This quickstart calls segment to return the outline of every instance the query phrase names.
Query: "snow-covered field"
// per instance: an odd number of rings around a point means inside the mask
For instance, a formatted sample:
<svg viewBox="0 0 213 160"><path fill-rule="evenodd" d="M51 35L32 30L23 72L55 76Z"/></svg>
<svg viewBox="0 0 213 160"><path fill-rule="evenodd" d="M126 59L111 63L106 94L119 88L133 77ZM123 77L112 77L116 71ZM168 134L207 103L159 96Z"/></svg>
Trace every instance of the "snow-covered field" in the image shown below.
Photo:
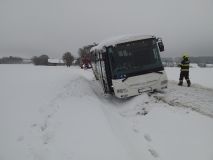
<svg viewBox="0 0 213 160"><path fill-rule="evenodd" d="M189 75L191 80L193 84L199 84L203 86L208 88L212 88L213 90L213 68L202 68L198 67L196 68L190 68L190 72ZM168 67L166 68L167 74L169 79L172 80L178 81L179 77L180 68L172 67Z"/></svg>
<svg viewBox="0 0 213 160"><path fill-rule="evenodd" d="M150 96L145 94L126 100L119 100L109 95L103 95L97 82L95 81L91 70L83 70L76 67L67 68L65 67L51 67L27 65L0 65L0 160L97 160L150 160L154 159L171 160L213 160L213 69L192 68L190 74L192 82L192 88L176 86L180 70L176 68L166 68L169 80L170 80L168 88L162 93L157 93Z"/></svg>

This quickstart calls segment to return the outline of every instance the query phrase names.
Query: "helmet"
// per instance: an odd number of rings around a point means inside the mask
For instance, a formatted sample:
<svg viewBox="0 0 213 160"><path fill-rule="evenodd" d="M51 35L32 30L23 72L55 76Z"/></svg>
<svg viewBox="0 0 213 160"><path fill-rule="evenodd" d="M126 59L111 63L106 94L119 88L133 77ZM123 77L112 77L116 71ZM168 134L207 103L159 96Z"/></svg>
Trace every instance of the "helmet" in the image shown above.
<svg viewBox="0 0 213 160"><path fill-rule="evenodd" d="M182 57L184 59L188 58L190 57L186 54L188 53L184 53Z"/></svg>

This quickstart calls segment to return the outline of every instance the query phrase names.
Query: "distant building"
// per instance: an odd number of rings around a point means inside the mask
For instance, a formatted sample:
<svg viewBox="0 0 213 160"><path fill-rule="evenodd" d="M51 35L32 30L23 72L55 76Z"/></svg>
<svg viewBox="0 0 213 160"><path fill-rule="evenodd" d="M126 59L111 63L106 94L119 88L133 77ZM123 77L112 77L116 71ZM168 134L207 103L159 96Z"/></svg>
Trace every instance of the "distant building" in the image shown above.
<svg viewBox="0 0 213 160"><path fill-rule="evenodd" d="M23 64L31 64L32 63L32 59L23 59Z"/></svg>
<svg viewBox="0 0 213 160"><path fill-rule="evenodd" d="M206 64L204 63L198 63L198 66L204 68L202 67L206 67Z"/></svg>
<svg viewBox="0 0 213 160"><path fill-rule="evenodd" d="M61 66L65 65L64 61L59 59L48 59L48 66Z"/></svg>
<svg viewBox="0 0 213 160"><path fill-rule="evenodd" d="M206 64L206 67L209 68L213 68L213 64Z"/></svg>

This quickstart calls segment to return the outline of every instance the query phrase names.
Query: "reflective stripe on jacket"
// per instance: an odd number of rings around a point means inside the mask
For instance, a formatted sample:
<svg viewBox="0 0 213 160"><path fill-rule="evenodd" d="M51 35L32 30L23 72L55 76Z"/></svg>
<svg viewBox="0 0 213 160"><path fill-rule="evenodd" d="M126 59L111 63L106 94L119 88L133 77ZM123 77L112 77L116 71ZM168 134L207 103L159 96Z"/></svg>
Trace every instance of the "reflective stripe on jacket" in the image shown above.
<svg viewBox="0 0 213 160"><path fill-rule="evenodd" d="M181 69L181 71L189 71L189 67L190 61L188 60L182 60L180 65Z"/></svg>

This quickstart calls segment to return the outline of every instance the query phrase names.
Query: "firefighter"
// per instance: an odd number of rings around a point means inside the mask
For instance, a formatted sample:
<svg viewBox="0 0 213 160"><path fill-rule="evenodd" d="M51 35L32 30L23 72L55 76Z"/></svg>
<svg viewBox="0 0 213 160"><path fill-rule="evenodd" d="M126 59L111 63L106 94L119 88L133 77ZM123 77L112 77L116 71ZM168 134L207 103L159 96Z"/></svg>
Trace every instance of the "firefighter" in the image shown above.
<svg viewBox="0 0 213 160"><path fill-rule="evenodd" d="M180 72L180 76L178 85L182 86L183 84L183 79L184 77L187 82L188 87L190 87L191 83L189 77L189 67L190 63L189 58L186 54L182 56L183 60L182 58L181 64L179 64L180 69L181 67Z"/></svg>

